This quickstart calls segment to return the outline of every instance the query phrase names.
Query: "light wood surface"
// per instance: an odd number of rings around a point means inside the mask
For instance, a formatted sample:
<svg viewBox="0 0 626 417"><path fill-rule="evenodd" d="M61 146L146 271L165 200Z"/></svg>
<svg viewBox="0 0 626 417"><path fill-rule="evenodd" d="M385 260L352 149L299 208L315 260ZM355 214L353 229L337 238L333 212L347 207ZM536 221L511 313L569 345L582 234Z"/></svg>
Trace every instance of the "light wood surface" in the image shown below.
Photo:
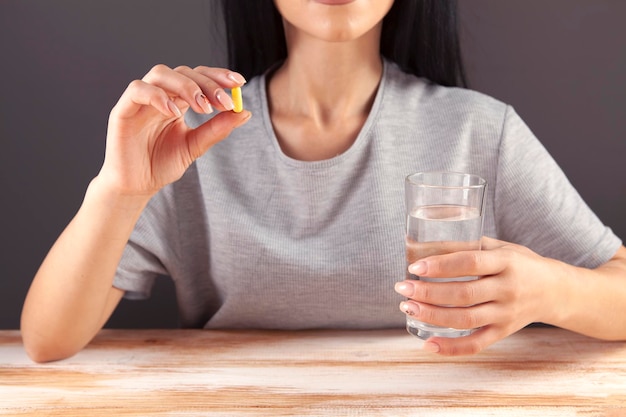
<svg viewBox="0 0 626 417"><path fill-rule="evenodd" d="M420 341L401 330L371 331L308 331L298 332L175 330L103 330L87 348L72 358L49 364L35 364L26 357L18 331L0 331L0 415L23 416L286 416L586 416L626 416L626 343L603 342L558 329L548 328L527 328L472 357L447 358L419 351Z"/></svg>

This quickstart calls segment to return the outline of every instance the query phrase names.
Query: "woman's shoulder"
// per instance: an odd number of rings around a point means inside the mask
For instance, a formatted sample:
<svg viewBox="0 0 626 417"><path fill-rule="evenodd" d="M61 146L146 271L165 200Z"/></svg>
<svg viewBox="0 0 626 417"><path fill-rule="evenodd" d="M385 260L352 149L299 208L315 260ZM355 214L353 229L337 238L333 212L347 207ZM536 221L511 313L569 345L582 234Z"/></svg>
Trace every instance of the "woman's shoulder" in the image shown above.
<svg viewBox="0 0 626 417"><path fill-rule="evenodd" d="M388 62L385 78L386 85L386 95L390 96L390 100L385 100L389 103L394 103L398 107L410 112L432 112L448 118L459 117L465 118L469 117L492 118L502 120L510 106L502 101L481 92L467 88L442 86L424 78L404 72L394 63Z"/></svg>

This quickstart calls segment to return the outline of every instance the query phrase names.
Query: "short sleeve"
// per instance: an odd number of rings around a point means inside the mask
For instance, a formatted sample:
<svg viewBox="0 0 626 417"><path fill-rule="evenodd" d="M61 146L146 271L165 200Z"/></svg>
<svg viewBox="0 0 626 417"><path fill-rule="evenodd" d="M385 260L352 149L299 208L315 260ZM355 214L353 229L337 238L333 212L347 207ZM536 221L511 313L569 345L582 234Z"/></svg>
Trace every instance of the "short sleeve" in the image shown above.
<svg viewBox="0 0 626 417"><path fill-rule="evenodd" d="M621 244L620 239L595 215L569 181L556 162L514 110L509 107L505 119L501 140L495 189L495 210L497 235L500 239L524 245L543 256L561 260L574 265L594 268L608 261L615 253Z"/></svg>
<svg viewBox="0 0 626 417"><path fill-rule="evenodd" d="M113 286L125 291L125 297L129 299L144 299L149 298L156 276L170 276L169 267L175 260L177 256L176 244L177 240L176 223L171 220L175 218L173 211L173 205L169 203L168 189L166 188L151 199L138 220L126 246L115 275Z"/></svg>

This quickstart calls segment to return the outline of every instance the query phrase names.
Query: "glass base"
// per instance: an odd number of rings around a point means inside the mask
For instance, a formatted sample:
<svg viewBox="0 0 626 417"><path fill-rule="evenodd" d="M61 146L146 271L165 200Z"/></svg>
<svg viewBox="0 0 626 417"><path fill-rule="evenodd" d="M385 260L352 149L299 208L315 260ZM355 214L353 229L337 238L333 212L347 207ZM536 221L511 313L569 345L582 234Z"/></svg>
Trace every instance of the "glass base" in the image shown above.
<svg viewBox="0 0 626 417"><path fill-rule="evenodd" d="M409 333L423 340L426 340L431 337L440 337L455 338L467 336L473 333L476 329L461 329L447 328L433 325L408 318L407 317L406 328Z"/></svg>

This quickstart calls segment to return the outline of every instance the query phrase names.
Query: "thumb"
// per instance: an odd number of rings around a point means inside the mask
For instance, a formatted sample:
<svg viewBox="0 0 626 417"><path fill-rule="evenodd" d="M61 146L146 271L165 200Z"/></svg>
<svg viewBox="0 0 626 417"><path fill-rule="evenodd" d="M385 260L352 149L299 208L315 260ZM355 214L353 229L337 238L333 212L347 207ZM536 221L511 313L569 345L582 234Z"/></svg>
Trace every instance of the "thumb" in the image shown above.
<svg viewBox="0 0 626 417"><path fill-rule="evenodd" d="M217 115L198 127L190 131L187 138L190 155L194 161L203 154L212 146L225 138L236 128L244 124L250 119L251 115L249 111L245 110L239 113L231 112L222 112Z"/></svg>
<svg viewBox="0 0 626 417"><path fill-rule="evenodd" d="M489 237L485 236L484 235L481 239L481 246L483 250L490 250L499 248L509 244L508 242Z"/></svg>

